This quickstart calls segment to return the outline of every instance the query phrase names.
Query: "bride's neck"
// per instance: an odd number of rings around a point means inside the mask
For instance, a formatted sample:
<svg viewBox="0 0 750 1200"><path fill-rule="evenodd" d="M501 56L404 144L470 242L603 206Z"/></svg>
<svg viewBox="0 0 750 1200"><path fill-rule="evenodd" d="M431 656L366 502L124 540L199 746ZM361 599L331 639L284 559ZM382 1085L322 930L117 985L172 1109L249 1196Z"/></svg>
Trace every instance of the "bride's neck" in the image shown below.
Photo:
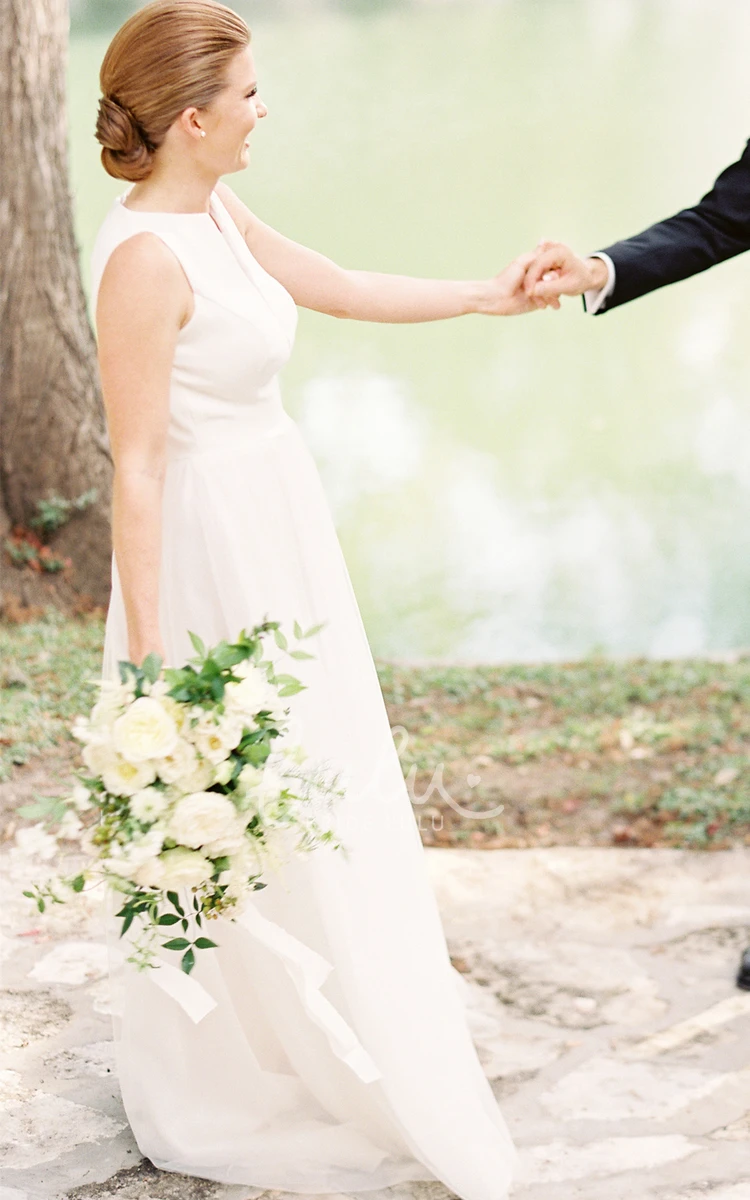
<svg viewBox="0 0 750 1200"><path fill-rule="evenodd" d="M128 207L150 211L181 212L209 212L210 196L218 181L218 176L206 176L194 173L182 173L176 170L169 171L159 170L156 165L146 180L135 183L128 196Z"/></svg>

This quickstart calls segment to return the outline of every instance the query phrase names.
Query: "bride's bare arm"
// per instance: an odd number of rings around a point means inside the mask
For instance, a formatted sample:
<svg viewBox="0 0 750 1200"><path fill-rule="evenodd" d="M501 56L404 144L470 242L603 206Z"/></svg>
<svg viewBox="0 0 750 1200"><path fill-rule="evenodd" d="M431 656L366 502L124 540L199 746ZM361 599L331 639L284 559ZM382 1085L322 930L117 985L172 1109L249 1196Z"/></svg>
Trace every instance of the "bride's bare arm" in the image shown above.
<svg viewBox="0 0 750 1200"><path fill-rule="evenodd" d="M158 622L161 543L161 506L165 472L170 376L178 331L192 313L192 291L176 258L156 235L143 231L120 244L108 258L98 293L96 315L100 372L114 467L112 514L112 537L126 613L130 659L138 663L152 650L165 655Z"/></svg>
<svg viewBox="0 0 750 1200"><path fill-rule="evenodd" d="M265 270L283 285L298 305L341 318L390 323L423 322L474 313L493 315L514 315L531 311L545 305L526 295L523 286L526 270L535 257L533 253L516 258L501 274L489 279L473 281L427 279L342 268L325 256L285 237L257 218L225 183L219 182L216 191L243 235L253 255Z"/></svg>

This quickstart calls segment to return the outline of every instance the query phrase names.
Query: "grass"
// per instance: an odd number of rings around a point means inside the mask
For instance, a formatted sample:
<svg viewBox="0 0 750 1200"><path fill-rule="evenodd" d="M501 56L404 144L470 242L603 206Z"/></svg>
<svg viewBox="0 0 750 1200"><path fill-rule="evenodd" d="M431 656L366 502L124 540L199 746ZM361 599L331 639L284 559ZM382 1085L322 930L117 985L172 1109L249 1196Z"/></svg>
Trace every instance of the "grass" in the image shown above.
<svg viewBox="0 0 750 1200"><path fill-rule="evenodd" d="M750 843L750 660L613 661L598 657L570 664L416 667L381 661L377 666L395 740L424 843L488 847L565 844L698 847L708 849ZM45 619L20 625L0 623L0 780L10 781L27 764L69 741L72 717L89 709L95 692L89 680L99 672L104 628L101 617L64 618L50 609Z"/></svg>

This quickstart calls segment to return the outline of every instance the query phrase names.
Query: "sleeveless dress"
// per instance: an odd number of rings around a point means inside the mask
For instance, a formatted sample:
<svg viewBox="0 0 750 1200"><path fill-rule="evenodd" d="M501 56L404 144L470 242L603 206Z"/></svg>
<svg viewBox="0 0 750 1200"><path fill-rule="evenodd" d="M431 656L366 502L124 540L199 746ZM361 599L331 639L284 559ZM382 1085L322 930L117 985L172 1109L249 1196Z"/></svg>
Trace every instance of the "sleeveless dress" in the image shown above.
<svg viewBox="0 0 750 1200"><path fill-rule="evenodd" d="M115 1044L123 1105L139 1149L158 1168L222 1182L313 1194L367 1191L410 1181L440 1181L464 1200L506 1200L514 1170L515 1150L474 1046L467 1019L465 982L453 967L368 641L316 465L295 422L282 407L278 377L292 350L298 312L290 294L260 266L216 192L207 213L142 212L126 208L127 191L113 203L98 232L91 263L93 303L109 255L119 243L143 230L158 235L176 255L194 292L195 312L178 334L171 376L167 471L163 493L159 619L168 665L180 665L194 654L188 629L210 646L269 616L291 634L295 618L304 629L325 621L324 630L303 644L316 657L285 664L307 687L291 699L294 726L309 754L344 767L349 789L334 824L350 855L324 847L299 857L252 897L253 923L213 920L210 935L220 948L199 953L191 977L211 999L209 1009L184 1004L154 979L163 971L124 969L112 907L107 914ZM117 679L117 659L128 657L127 628L115 553L101 675Z"/></svg>

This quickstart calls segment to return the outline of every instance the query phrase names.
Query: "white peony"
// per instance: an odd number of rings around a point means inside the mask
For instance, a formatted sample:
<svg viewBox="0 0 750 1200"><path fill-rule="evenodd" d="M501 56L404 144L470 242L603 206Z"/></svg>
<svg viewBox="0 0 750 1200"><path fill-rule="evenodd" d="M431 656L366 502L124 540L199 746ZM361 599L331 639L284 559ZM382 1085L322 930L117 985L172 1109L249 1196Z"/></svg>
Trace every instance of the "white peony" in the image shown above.
<svg viewBox="0 0 750 1200"><path fill-rule="evenodd" d="M119 753L131 762L140 763L153 758L161 758L171 753L179 737L174 720L158 699L140 695L130 706L126 712L116 719L112 728L113 742Z"/></svg>
<svg viewBox="0 0 750 1200"><path fill-rule="evenodd" d="M236 814L234 826L222 836L215 840L207 843L202 847L202 852L211 859L226 855L234 855L242 850L247 839L245 833L245 826L241 819Z"/></svg>
<svg viewBox="0 0 750 1200"><path fill-rule="evenodd" d="M200 853L180 846L166 851L161 855L159 861L161 865L163 874L161 887L172 888L181 886L196 887L210 878L214 870L213 864Z"/></svg>
<svg viewBox="0 0 750 1200"><path fill-rule="evenodd" d="M132 794L130 801L130 810L133 816L139 821L145 823L153 821L163 813L168 805L168 800L164 792L157 788L151 787L145 787Z"/></svg>
<svg viewBox="0 0 750 1200"><path fill-rule="evenodd" d="M101 772L102 779L106 790L113 795L129 796L153 783L156 778L156 769L151 762L133 763L114 753Z"/></svg>
<svg viewBox="0 0 750 1200"><path fill-rule="evenodd" d="M197 848L228 836L234 831L236 823L236 809L230 800L221 793L206 791L200 791L189 795L178 801L169 821L170 835L182 845Z"/></svg>
<svg viewBox="0 0 750 1200"><path fill-rule="evenodd" d="M155 763L159 777L166 783L174 783L184 776L189 776L196 769L198 762L196 751L193 745L184 738L180 736L169 754L157 759Z"/></svg>

